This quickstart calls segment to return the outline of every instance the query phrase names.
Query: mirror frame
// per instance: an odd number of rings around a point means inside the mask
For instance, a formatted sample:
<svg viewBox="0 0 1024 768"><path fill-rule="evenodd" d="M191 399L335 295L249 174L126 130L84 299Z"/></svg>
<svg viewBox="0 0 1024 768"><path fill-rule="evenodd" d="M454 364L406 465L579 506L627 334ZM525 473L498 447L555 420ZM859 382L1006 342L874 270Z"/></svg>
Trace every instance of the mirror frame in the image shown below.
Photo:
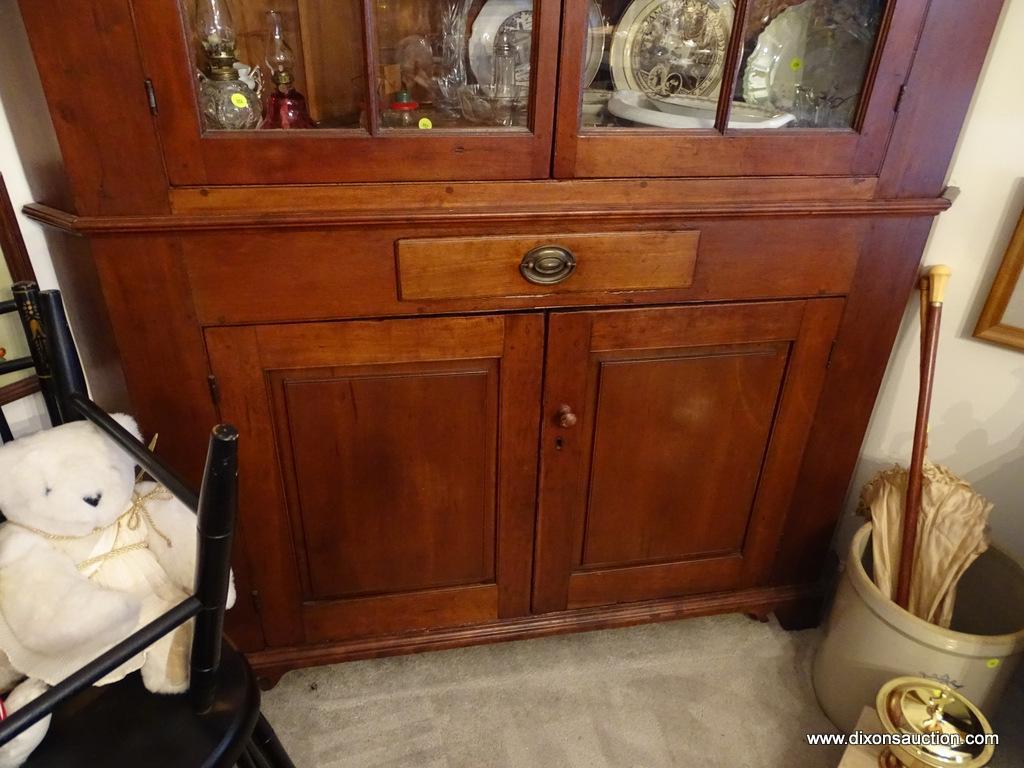
<svg viewBox="0 0 1024 768"><path fill-rule="evenodd" d="M1024 350L1024 327L1013 326L1004 322L1005 315L1012 297L1021 280L1024 269L1024 211L1022 214L1001 265L994 280L988 297L973 334L975 338L993 342L1018 349Z"/></svg>

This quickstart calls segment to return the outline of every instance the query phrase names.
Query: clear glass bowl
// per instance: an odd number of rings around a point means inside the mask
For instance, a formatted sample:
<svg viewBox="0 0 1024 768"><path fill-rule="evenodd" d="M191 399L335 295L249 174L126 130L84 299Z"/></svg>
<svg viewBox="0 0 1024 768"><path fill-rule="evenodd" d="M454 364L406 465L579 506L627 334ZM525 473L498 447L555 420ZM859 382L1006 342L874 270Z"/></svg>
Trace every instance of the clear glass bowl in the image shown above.
<svg viewBox="0 0 1024 768"><path fill-rule="evenodd" d="M495 96L492 87L488 85L472 84L461 86L458 91L459 103L463 118L472 123L507 127L519 124L525 124L525 112L524 107L528 99L528 89L520 87L512 98Z"/></svg>

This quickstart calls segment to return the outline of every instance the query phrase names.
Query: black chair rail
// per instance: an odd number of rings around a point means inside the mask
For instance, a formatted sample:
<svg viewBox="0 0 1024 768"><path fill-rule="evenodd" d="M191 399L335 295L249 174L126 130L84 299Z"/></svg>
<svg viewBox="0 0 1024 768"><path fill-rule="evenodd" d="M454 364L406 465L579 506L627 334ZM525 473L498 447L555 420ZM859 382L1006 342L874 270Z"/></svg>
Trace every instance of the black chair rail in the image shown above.
<svg viewBox="0 0 1024 768"><path fill-rule="evenodd" d="M190 619L195 618L190 696L197 711L202 713L209 707L215 687L223 624L223 606L227 590L230 567L230 553L236 503L237 453L237 431L229 425L218 425L211 434L203 486L198 498L142 444L88 398L75 394L69 399L77 413L100 428L123 449L134 457L142 468L197 513L199 559L197 563L197 591L168 612L144 627L13 714L0 724L0 745L4 744L55 710L60 704L102 678Z"/></svg>
<svg viewBox="0 0 1024 768"><path fill-rule="evenodd" d="M85 395L86 384L58 291L39 291L33 283L18 283L13 287L14 301L0 305L0 312L12 305L19 312L32 355L16 364L36 368L52 425L87 419L110 438L151 477L197 514L197 554L193 594L168 611L0 722L0 747L51 713L70 712L65 733L75 736L75 744L43 742L25 766L80 764L79 746L107 756L107 746L124 741L93 732L74 707L91 696L106 696L92 711L96 717L118 703L136 714L151 706L169 714L189 714L182 722L199 728L188 750L189 764L259 766L263 768L295 768L267 721L259 712L259 695L252 672L244 658L232 649L224 650L222 634L230 574L231 551L237 513L238 432L226 423L212 428L200 492L196 493L185 481L153 455L146 446ZM188 697L146 695L140 683L126 680L85 694L86 689L172 631L194 618ZM167 764L189 768L171 754L160 754L161 760L146 759L146 765ZM139 756L127 754L110 765L137 765ZM187 734L161 734L173 739L187 739ZM211 741L214 726L224 729ZM109 729L113 725L106 719L99 727ZM225 717L226 710L238 713L236 717ZM81 745L81 739L99 742Z"/></svg>

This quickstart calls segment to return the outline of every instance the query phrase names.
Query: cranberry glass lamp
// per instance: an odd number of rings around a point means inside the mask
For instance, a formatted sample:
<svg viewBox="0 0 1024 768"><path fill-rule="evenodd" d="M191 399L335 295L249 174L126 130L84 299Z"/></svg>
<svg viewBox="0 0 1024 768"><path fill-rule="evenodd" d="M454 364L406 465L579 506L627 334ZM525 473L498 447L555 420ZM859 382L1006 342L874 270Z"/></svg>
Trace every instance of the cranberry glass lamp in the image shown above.
<svg viewBox="0 0 1024 768"><path fill-rule="evenodd" d="M284 39L282 19L280 12L272 10L267 13L266 62L270 70L273 86L269 91L265 118L262 127L278 129L314 128L315 124L309 115L305 97L295 89L293 72L295 64L294 54Z"/></svg>

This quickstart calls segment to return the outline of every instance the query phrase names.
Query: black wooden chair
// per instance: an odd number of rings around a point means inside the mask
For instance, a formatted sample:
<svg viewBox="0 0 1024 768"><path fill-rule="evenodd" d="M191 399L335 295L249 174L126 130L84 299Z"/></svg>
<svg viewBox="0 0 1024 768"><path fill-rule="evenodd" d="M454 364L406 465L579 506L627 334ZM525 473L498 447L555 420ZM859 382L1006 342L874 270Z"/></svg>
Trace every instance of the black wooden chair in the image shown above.
<svg viewBox="0 0 1024 768"><path fill-rule="evenodd" d="M31 369L35 368L40 384L40 389L52 424L62 423L57 401L56 392L45 351L45 345L39 292L34 283L21 282L12 286L12 299L0 302L0 315L19 313L25 335L29 343L29 354L12 360L0 359L0 375ZM0 445L12 441L13 437L9 424L1 408L0 410Z"/></svg>
<svg viewBox="0 0 1024 768"><path fill-rule="evenodd" d="M231 425L216 425L211 434L201 489L198 495L144 446L85 395L85 383L58 291L38 291L32 283L15 286L15 302L29 337L32 355L54 425L81 419L92 422L134 458L147 473L197 513L198 551L194 594L0 723L0 745L5 743L52 712L53 716L48 735L27 761L26 768L124 766L188 768L234 766L245 768L295 768L260 709L260 695L253 672L244 657L223 640L222 632L237 504L237 433ZM195 622L191 659L191 687L186 695L155 695L145 690L137 672L110 686L92 687L93 683L193 617Z"/></svg>

